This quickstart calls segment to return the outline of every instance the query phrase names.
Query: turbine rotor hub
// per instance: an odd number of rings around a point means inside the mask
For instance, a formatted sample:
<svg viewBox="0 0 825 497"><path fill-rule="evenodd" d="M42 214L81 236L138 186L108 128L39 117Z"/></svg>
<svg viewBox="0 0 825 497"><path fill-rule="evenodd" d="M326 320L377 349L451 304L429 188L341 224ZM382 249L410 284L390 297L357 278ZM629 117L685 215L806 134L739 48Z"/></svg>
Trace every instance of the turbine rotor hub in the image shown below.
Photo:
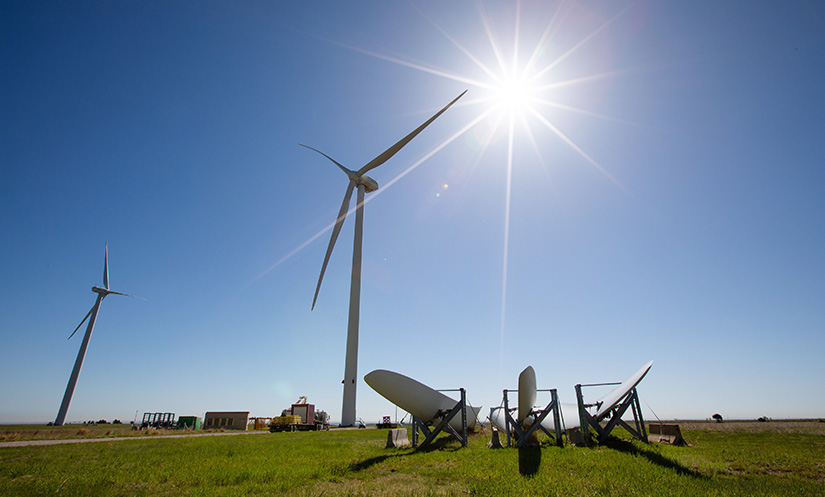
<svg viewBox="0 0 825 497"><path fill-rule="evenodd" d="M365 175L361 175L356 181L356 185L364 185L366 193L373 192L379 188L378 182L372 178Z"/></svg>

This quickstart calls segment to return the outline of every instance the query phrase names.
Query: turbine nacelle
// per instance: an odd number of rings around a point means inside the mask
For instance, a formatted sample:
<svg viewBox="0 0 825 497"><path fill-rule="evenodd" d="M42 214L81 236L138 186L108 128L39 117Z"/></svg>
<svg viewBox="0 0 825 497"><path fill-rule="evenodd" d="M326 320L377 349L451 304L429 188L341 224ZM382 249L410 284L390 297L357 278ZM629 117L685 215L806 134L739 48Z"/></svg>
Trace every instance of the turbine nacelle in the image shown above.
<svg viewBox="0 0 825 497"><path fill-rule="evenodd" d="M106 245L105 251L103 283L104 287L94 286L92 287L92 291L100 295L99 299L95 305L90 310L77 327L68 338L71 339L74 335L86 321L93 313L96 317L96 310L100 302L107 296L112 294L131 297L146 300L142 297L139 297L132 295L114 291L108 289L109 284L108 271L108 248ZM89 325L89 334L94 322L94 316Z"/></svg>
<svg viewBox="0 0 825 497"><path fill-rule="evenodd" d="M356 185L363 185L365 188L365 192L368 193L375 191L379 188L378 182L374 179L368 176L364 175L359 177L356 181Z"/></svg>

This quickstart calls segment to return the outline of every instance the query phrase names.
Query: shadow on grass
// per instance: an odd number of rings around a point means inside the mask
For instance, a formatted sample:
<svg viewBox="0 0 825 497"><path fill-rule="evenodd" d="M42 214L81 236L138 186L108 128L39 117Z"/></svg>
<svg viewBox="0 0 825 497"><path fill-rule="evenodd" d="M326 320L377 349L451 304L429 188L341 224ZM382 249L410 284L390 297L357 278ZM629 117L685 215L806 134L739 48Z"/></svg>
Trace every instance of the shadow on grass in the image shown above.
<svg viewBox="0 0 825 497"><path fill-rule="evenodd" d="M349 466L349 470L353 472L357 472L365 470L376 464L380 463L388 459L402 456L408 454L394 454L390 455L385 455L368 458L363 461L358 462L354 463Z"/></svg>
<svg viewBox="0 0 825 497"><path fill-rule="evenodd" d="M436 451L446 451L451 452L456 451L462 448L460 444L456 445L455 440L450 437L439 437L428 446L423 448L419 447L415 449L410 450L411 448L404 449L400 452L372 457L359 462L355 462L349 466L349 471L357 472L365 470L373 466L389 459L410 456L419 453L426 453Z"/></svg>
<svg viewBox="0 0 825 497"><path fill-rule="evenodd" d="M523 476L532 476L537 473L541 462L541 448L536 446L537 447L523 447L518 449L518 455L519 473Z"/></svg>
<svg viewBox="0 0 825 497"><path fill-rule="evenodd" d="M451 436L439 436L427 446L423 448L420 443L416 451L424 453L438 450L441 451L456 451L462 448L461 444L456 439Z"/></svg>
<svg viewBox="0 0 825 497"><path fill-rule="evenodd" d="M708 477L691 468L687 467L652 450L644 448L639 448L629 441L619 439L611 436L603 445L621 452L636 456L644 457L652 463L667 469L676 471L678 475L683 475L701 479L707 479Z"/></svg>

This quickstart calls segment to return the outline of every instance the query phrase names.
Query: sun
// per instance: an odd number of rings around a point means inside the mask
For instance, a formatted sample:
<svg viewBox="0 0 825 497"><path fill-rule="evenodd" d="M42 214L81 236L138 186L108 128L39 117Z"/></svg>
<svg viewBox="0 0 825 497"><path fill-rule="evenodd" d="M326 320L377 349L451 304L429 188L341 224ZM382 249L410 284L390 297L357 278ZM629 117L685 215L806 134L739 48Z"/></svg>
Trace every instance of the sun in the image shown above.
<svg viewBox="0 0 825 497"><path fill-rule="evenodd" d="M507 75L499 82L493 86L491 98L494 105L512 113L521 112L532 109L535 103L535 98L538 88L523 74Z"/></svg>

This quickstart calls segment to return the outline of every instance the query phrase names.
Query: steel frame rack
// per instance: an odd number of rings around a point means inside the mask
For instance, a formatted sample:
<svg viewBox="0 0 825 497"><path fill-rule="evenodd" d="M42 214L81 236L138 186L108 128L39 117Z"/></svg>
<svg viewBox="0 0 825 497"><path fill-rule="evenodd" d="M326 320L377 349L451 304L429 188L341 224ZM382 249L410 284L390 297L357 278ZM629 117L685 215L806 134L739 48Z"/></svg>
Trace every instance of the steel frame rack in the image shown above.
<svg viewBox="0 0 825 497"><path fill-rule="evenodd" d="M559 447L563 447L560 412L560 408L556 389L545 389L535 390L538 392L550 392L551 396L551 402L542 409L538 410L534 409L529 414L537 416L533 423L526 431L522 432L521 428L512 416L511 412L516 409L509 409L509 398L508 394L511 392L518 392L518 390L513 390L503 389L503 397L507 446L511 447L511 428L516 434L518 439L516 443L517 448L522 448L531 435L538 429L539 429L554 440ZM554 423L554 433L550 433L541 423L552 412Z"/></svg>
<svg viewBox="0 0 825 497"><path fill-rule="evenodd" d="M586 444L590 445L591 427L598 433L598 443L603 443L616 426L621 426L636 438L643 442L647 443L648 441L637 390L635 386L611 411L610 420L603 429L598 420L587 411L588 407L597 407L601 404L585 404L583 398L582 387L617 385L621 383L600 383L598 384L579 384L575 386L582 435ZM621 419L628 408L631 408L634 420L635 427L631 427L628 423Z"/></svg>
<svg viewBox="0 0 825 497"><path fill-rule="evenodd" d="M412 446L416 448L423 449L430 445L437 435L443 431L445 431L454 437L461 443L462 447L466 447L468 440L467 415L466 392L464 388L448 390L438 390L441 392L460 392L460 399L453 408L447 411L443 411L439 410L435 417L442 419L435 428L432 428L425 423L413 415L413 423ZM449 423L459 412L461 415L461 434L458 433ZM419 428L425 436L424 441L418 446L418 432Z"/></svg>

